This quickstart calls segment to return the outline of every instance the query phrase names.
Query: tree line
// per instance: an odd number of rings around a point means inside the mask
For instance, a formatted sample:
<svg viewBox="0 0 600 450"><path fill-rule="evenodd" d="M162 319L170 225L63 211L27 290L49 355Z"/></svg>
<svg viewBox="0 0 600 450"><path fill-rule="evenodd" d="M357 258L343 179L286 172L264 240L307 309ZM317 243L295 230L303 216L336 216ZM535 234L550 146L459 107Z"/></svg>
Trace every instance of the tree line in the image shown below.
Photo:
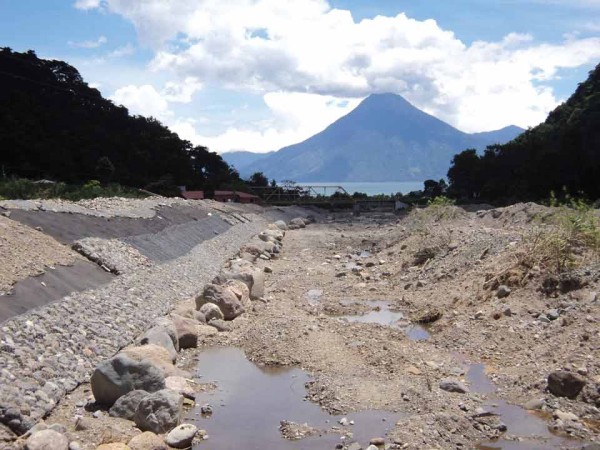
<svg viewBox="0 0 600 450"><path fill-rule="evenodd" d="M481 156L475 149L468 149L454 156L448 175L449 182L448 195L467 202L479 202L483 201L502 204L508 204L520 201L537 201L547 199L554 193L565 193L594 200L600 198L600 63L589 75L588 79L579 85L574 94L564 103L551 112L545 122L524 132L514 140L503 145L489 145Z"/></svg>
<svg viewBox="0 0 600 450"><path fill-rule="evenodd" d="M127 109L103 98L98 90L89 86L74 67L62 61L41 59L32 51L17 53L8 48L0 48L0 161L1 177L14 176L35 179L47 179L83 184L90 180L98 180L103 183L118 183L169 195L177 195L179 185L185 185L190 189L214 190L233 187L243 191L245 186L238 173L217 154L180 138L155 118L129 114Z"/></svg>

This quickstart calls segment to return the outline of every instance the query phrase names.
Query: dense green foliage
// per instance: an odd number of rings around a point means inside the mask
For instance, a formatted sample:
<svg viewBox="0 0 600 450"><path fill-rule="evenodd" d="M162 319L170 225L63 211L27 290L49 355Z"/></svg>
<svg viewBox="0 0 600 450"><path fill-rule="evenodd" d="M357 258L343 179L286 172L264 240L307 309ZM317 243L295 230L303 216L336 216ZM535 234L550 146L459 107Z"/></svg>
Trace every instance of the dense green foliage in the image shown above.
<svg viewBox="0 0 600 450"><path fill-rule="evenodd" d="M595 199L600 197L600 63L590 74L586 82L581 83L569 100L555 109L542 124L525 132L507 144L489 146L481 156L473 149L466 150L454 157L448 176L450 183L449 194L466 201L481 200L503 203L518 201L547 199L552 191L565 191Z"/></svg>
<svg viewBox="0 0 600 450"><path fill-rule="evenodd" d="M103 185L97 180L92 180L82 185L68 185L62 182L55 183L51 182L35 182L27 179L9 178L4 179L0 179L0 199L43 199L58 198L75 201L100 197L119 197L140 198L147 197L148 194L137 189L126 188L114 183Z"/></svg>
<svg viewBox="0 0 600 450"><path fill-rule="evenodd" d="M88 86L75 68L62 61L39 59L34 52L16 53L7 48L0 49L0 175L16 176L37 179L43 178L81 185L89 180L99 180L103 183L114 182L134 187L155 188L158 193L177 194L176 185L187 185L188 189L201 189L212 190L241 182L237 173L226 164L219 155L181 139L155 119L129 115L128 110L103 98L98 90Z"/></svg>

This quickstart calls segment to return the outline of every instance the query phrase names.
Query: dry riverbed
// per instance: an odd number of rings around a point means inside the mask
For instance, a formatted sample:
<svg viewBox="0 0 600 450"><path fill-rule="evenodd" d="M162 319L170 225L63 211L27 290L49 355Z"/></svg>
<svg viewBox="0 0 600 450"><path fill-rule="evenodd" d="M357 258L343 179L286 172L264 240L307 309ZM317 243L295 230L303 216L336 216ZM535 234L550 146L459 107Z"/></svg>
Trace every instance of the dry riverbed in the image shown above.
<svg viewBox="0 0 600 450"><path fill-rule="evenodd" d="M199 347L182 351L176 365L194 376L195 405L190 401L184 422L194 423L208 440L197 439L194 448L357 449L384 442L378 449L497 449L596 448L593 443L600 440L599 268L597 257L583 247L574 253L576 268L558 275L545 258L537 258L537 243L556 211L527 203L507 208L475 212L446 207L410 213L402 217L384 214L367 214L357 217L341 213L326 217L304 229L287 231L282 251L276 259L256 261L266 272L265 295L221 333L211 326L200 326ZM132 422L108 417L107 412L93 406L89 384L83 384L62 401L46 422L64 424L69 435L87 449L104 442L126 442L139 432ZM548 378L553 372L568 396L557 395L556 380L549 391Z"/></svg>

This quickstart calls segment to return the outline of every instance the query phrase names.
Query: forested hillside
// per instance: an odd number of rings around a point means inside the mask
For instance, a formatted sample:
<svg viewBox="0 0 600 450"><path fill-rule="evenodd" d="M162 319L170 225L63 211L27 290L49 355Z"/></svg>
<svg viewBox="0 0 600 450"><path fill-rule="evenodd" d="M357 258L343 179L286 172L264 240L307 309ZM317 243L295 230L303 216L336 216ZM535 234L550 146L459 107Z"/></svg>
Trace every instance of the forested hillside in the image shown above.
<svg viewBox="0 0 600 450"><path fill-rule="evenodd" d="M502 202L547 199L552 191L557 192L565 190L572 195L582 195L592 199L600 198L600 63L566 102L555 109L542 124L525 132L507 144L489 146L481 157L473 150L466 150L454 157L448 176L451 184L450 193L459 198Z"/></svg>
<svg viewBox="0 0 600 450"><path fill-rule="evenodd" d="M93 179L105 182L117 182L128 186L153 188L164 193L179 185L210 189L233 182L239 182L238 175L217 154L183 140L155 119L130 115L127 109L103 98L98 90L90 87L75 68L62 61L39 59L34 52L18 53L2 47L0 54L0 168L5 176L16 176L32 178L47 178L73 183L78 183Z"/></svg>

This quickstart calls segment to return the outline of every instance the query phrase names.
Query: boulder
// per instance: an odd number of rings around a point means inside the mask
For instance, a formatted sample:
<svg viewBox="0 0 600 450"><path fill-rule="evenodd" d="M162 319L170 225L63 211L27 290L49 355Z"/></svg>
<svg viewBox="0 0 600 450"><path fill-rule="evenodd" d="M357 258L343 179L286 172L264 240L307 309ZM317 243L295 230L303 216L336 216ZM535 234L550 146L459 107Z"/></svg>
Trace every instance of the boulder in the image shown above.
<svg viewBox="0 0 600 450"><path fill-rule="evenodd" d="M145 397L139 405L134 418L136 424L139 429L143 431L151 431L158 434L163 434L168 432L179 424L182 412L184 399L182 395L176 392L166 389L152 393Z"/></svg>
<svg viewBox="0 0 600 450"><path fill-rule="evenodd" d="M196 348L198 344L198 334L197 330L198 322L194 319L186 318L176 315L172 315L171 318L175 326L179 348L181 349L192 348Z"/></svg>
<svg viewBox="0 0 600 450"><path fill-rule="evenodd" d="M178 353L178 343L175 326L167 328L159 325L160 326L155 326L146 331L139 341L139 345L147 345L151 344L160 346L164 348L168 351L172 361L176 361Z"/></svg>
<svg viewBox="0 0 600 450"><path fill-rule="evenodd" d="M580 376L574 373L565 371L554 371L548 377L548 388L551 393L557 396L573 399L578 395L586 384L586 380Z"/></svg>
<svg viewBox="0 0 600 450"><path fill-rule="evenodd" d="M277 220L279 221L274 222L274 225L278 227L280 230L284 231L288 229L288 227L286 223L282 220Z"/></svg>
<svg viewBox="0 0 600 450"><path fill-rule="evenodd" d="M222 312L218 306L212 303L206 303L201 306L198 312L202 314L205 318L205 322L209 322L210 320L215 319L223 320L224 316Z"/></svg>
<svg viewBox="0 0 600 450"><path fill-rule="evenodd" d="M174 448L181 449L185 449L190 447L195 436L197 432L197 427L191 424L183 424L178 426L169 432L165 438L165 443Z"/></svg>
<svg viewBox="0 0 600 450"><path fill-rule="evenodd" d="M290 221L288 225L288 229L293 230L303 228L307 227L306 226L304 219L300 218L295 218Z"/></svg>
<svg viewBox="0 0 600 450"><path fill-rule="evenodd" d="M246 309L251 308L250 291L247 285L243 282L239 280L228 280L224 285L231 290Z"/></svg>
<svg viewBox="0 0 600 450"><path fill-rule="evenodd" d="M264 289L264 274L263 270L245 261L238 260L231 263L229 268L222 271L222 278L229 280L232 279L241 281L246 284L250 291L250 299L257 299L263 297L265 292Z"/></svg>
<svg viewBox="0 0 600 450"><path fill-rule="evenodd" d="M205 303L212 303L218 306L224 316L225 320L232 320L242 314L245 310L241 302L240 302L232 291L225 287L213 284L208 284L200 296L196 298L196 308L199 310Z"/></svg>
<svg viewBox="0 0 600 450"><path fill-rule="evenodd" d="M199 311L195 311L193 316L196 321L202 323L206 323L207 321L206 317L203 313Z"/></svg>
<svg viewBox="0 0 600 450"><path fill-rule="evenodd" d="M136 390L144 390L150 392L158 391L165 388L164 376L160 369L148 361L137 361L124 354L119 354L114 357L98 365L94 371L90 381L93 394L95 398L96 402L110 406L114 404L117 399L131 391Z"/></svg>
<svg viewBox="0 0 600 450"><path fill-rule="evenodd" d="M68 450L69 442L66 436L54 430L47 429L35 432L25 441L25 450Z"/></svg>
<svg viewBox="0 0 600 450"><path fill-rule="evenodd" d="M165 382L166 388L179 393L186 398L191 399L195 399L195 391L190 385L187 379L183 377L176 376L166 377Z"/></svg>
<svg viewBox="0 0 600 450"><path fill-rule="evenodd" d="M171 356L167 350L160 346L150 344L146 345L125 348L120 353L125 355L137 361L141 361L145 360L149 362L159 369L163 373L165 377L174 375L185 376L189 376L186 372L173 365Z"/></svg>
<svg viewBox="0 0 600 450"><path fill-rule="evenodd" d="M133 390L122 396L113 404L109 411L109 415L113 417L117 417L129 420L133 420L136 411L140 403L149 393L149 392L142 390Z"/></svg>
<svg viewBox="0 0 600 450"><path fill-rule="evenodd" d="M259 234L258 236L260 240L267 242L273 242L282 241L284 236L283 232L279 230L275 230L267 229Z"/></svg>
<svg viewBox="0 0 600 450"><path fill-rule="evenodd" d="M154 433L147 431L134 437L129 441L128 445L131 450L168 450L168 446L164 443L162 438Z"/></svg>
<svg viewBox="0 0 600 450"><path fill-rule="evenodd" d="M461 393L468 393L469 389L465 385L460 382L456 380L448 379L443 379L439 385L440 389L444 390L448 392Z"/></svg>

